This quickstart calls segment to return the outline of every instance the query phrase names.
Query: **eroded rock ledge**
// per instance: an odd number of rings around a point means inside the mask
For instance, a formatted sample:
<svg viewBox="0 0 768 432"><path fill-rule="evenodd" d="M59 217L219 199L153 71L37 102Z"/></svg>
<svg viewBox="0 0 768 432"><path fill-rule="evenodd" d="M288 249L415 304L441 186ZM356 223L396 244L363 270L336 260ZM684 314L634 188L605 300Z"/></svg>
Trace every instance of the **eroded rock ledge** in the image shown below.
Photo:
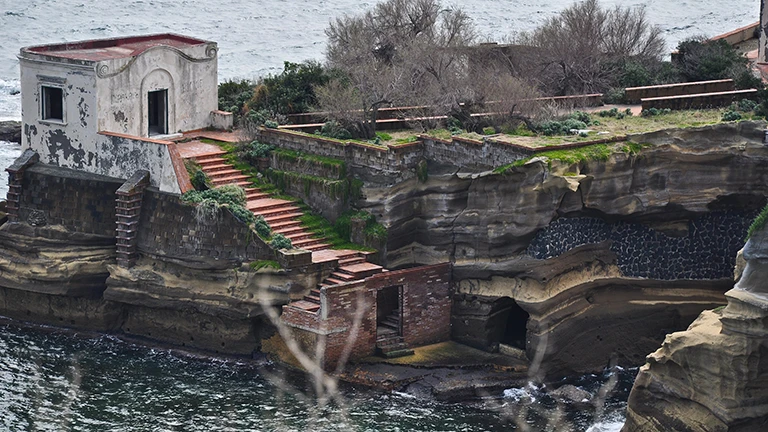
<svg viewBox="0 0 768 432"><path fill-rule="evenodd" d="M672 431L685 432L704 431L741 432L767 430L768 420L768 230L763 230L748 241L742 254L747 264L735 288L726 293L729 305L723 310L705 312L685 331L668 335L660 349L647 357L647 363L641 368L630 396L626 423L622 432L651 432Z"/></svg>
<svg viewBox="0 0 768 432"><path fill-rule="evenodd" d="M732 271L736 251L742 246L746 228L768 197L768 147L763 143L765 122L741 122L694 128L669 130L631 137L632 141L643 145L639 152L619 148L605 161L586 161L569 164L535 158L522 166L512 167L503 174L469 171L446 165L430 164L427 182L412 179L391 185L366 184L364 206L390 229L385 264L394 268L452 260L458 289L453 319L454 339L493 351L499 343L525 347L530 359L543 352L542 366L550 376L599 370L613 360L625 365L639 366L648 350L659 345L666 333L685 329L703 310L725 304L723 293L733 286Z"/></svg>

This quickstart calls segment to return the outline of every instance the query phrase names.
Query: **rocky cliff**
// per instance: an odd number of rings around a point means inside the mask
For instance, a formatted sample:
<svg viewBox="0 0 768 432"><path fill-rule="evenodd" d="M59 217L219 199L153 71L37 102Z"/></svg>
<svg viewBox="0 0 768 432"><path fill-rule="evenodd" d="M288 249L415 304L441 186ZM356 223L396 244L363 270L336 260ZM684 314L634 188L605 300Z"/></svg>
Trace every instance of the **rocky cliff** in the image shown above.
<svg viewBox="0 0 768 432"><path fill-rule="evenodd" d="M646 364L641 368L630 396L626 423L622 432L659 432L663 431L692 432L740 432L768 430L768 230L764 229L749 240L742 252L746 265L735 287L725 294L729 303L724 309L704 312L686 331L670 334L659 349L648 357Z"/></svg>
<svg viewBox="0 0 768 432"><path fill-rule="evenodd" d="M391 268L453 260L459 296L454 313L454 338L489 350L499 343L512 343L509 333L529 316L524 342L530 358L541 357L548 375L601 369L613 357L626 364L640 364L646 349L657 345L669 331L683 329L704 309L724 304L723 293L732 286L733 257L742 243L746 228L768 194L768 148L763 144L765 123L742 122L695 128L671 130L631 137L635 145L617 144L604 161L602 157L553 160L534 158L503 173L464 171L451 166L430 164L427 182L412 179L389 187L366 184L364 206L389 228L386 261Z"/></svg>
<svg viewBox="0 0 768 432"><path fill-rule="evenodd" d="M0 141L7 141L17 143L21 143L21 122L15 121L2 121L0 124Z"/></svg>

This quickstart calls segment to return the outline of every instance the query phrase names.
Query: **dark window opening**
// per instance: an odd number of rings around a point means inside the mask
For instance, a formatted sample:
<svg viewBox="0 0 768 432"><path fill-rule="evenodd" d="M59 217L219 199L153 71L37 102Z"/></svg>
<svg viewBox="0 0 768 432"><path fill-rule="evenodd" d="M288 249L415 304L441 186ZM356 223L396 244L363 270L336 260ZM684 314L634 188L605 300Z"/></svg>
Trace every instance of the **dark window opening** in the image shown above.
<svg viewBox="0 0 768 432"><path fill-rule="evenodd" d="M159 90L157 91L148 92L148 132L150 136L155 135L163 135L168 133L168 112L167 107L168 103L167 90Z"/></svg>
<svg viewBox="0 0 768 432"><path fill-rule="evenodd" d="M527 323L530 315L516 303L513 302L509 309L506 321L505 331L501 341L501 343L525 350L526 348L526 343Z"/></svg>
<svg viewBox="0 0 768 432"><path fill-rule="evenodd" d="M402 317L400 287L394 286L382 289L377 292L377 333L379 336L394 335L401 335L401 315Z"/></svg>
<svg viewBox="0 0 768 432"><path fill-rule="evenodd" d="M42 108L41 111L43 120L63 121L64 117L63 91L62 88L42 86L41 91Z"/></svg>

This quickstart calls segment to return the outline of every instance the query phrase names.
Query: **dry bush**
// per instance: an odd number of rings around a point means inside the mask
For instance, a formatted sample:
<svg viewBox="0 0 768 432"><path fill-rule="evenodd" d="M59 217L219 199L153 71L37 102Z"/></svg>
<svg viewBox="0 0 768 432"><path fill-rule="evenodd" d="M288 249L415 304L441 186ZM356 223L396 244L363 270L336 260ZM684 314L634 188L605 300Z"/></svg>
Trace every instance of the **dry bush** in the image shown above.
<svg viewBox="0 0 768 432"><path fill-rule="evenodd" d="M533 32L521 35L518 41L535 48L525 59L533 68L525 72L530 78L535 79L541 89L552 95L564 95L602 92L616 85L621 76L625 64L629 62L640 64L650 68L659 62L665 48L660 29L649 24L644 7L603 9L597 0L588 0L575 4L564 10L557 16L551 18Z"/></svg>

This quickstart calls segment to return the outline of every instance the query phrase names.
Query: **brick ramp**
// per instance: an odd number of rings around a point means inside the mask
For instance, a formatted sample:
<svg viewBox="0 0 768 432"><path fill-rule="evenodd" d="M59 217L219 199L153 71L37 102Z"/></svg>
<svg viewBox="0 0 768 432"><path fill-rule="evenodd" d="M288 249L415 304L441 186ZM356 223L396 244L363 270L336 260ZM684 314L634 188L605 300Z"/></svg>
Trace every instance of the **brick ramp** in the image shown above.
<svg viewBox="0 0 768 432"><path fill-rule="evenodd" d="M320 288L364 279L378 273L386 271L383 267L367 262L367 254L351 250L332 250L323 238L316 238L314 234L302 226L300 218L304 213L291 201L273 198L259 189L252 186L247 176L235 168L223 158L226 152L194 142L186 144L188 149L185 155L188 159L192 159L198 164L214 186L233 184L243 187L246 193L246 207L257 216L263 216L274 233L279 233L290 239L294 247L311 251L313 262L320 262L338 260L338 268L316 288L301 300L291 302L286 307L295 308L308 313L316 314L320 312Z"/></svg>

